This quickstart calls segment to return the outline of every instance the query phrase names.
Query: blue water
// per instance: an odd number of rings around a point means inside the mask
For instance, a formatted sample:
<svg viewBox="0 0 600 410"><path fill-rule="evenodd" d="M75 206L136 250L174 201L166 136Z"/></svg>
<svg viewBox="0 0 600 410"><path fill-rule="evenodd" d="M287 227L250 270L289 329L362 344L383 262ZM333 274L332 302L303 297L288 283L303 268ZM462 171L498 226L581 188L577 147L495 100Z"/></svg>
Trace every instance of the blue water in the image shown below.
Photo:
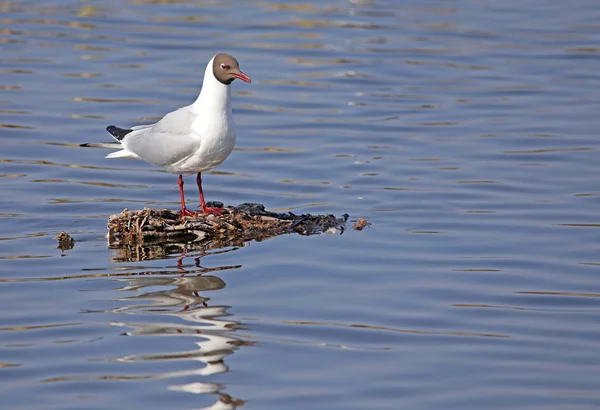
<svg viewBox="0 0 600 410"><path fill-rule="evenodd" d="M118 408L171 409L592 409L600 404L599 316L600 312L600 210L599 163L600 9L595 1L391 1L271 2L131 0L127 2L58 0L50 2L5 2L0 8L0 257L0 398L5 409L95 409ZM233 83L233 103L238 132L238 147L222 165L204 177L206 199L232 204L258 201L273 210L368 217L371 227L338 235L282 236L237 247L206 250L189 243L113 249L105 239L107 217L126 208L179 208L177 177L141 162L103 159L109 151L79 147L82 142L109 142L106 125L130 126L154 121L197 98L206 62L221 50L234 55L254 83ZM73 250L60 251L53 237L63 229L77 239ZM186 191L192 207L197 199L193 178L187 178Z"/></svg>

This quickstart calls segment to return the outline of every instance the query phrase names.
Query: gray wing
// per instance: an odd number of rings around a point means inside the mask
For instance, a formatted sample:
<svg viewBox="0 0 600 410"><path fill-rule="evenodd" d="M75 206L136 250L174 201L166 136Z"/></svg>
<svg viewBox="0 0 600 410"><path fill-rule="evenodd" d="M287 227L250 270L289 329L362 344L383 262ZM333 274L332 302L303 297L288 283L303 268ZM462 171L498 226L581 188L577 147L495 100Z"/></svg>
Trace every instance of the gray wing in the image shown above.
<svg viewBox="0 0 600 410"><path fill-rule="evenodd" d="M176 163L190 156L200 148L201 140L199 136L193 134L191 127L197 115L192 112L189 106L178 109L168 114L155 124L133 127L133 131L123 139L122 144L125 149L136 154L145 161L156 166L168 166Z"/></svg>

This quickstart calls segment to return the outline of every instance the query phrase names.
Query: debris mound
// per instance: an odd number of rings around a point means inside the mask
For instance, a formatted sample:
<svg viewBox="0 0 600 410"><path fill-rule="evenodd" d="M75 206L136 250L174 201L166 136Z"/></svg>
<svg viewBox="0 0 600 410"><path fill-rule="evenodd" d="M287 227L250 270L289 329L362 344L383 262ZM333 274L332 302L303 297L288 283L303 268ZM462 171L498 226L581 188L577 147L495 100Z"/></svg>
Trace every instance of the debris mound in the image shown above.
<svg viewBox="0 0 600 410"><path fill-rule="evenodd" d="M260 241L275 236L292 233L311 235L325 232L332 233L342 233L348 217L345 213L340 219L332 215L313 215L307 214L297 215L291 212L278 213L265 210L264 204L244 203L237 206L228 206L221 216L203 214L193 217L182 217L181 211L145 208L141 210L132 211L125 209L121 213L110 216L108 222L108 238L111 245L124 245L138 243L191 242L205 244L210 248L239 245L251 240ZM224 205L219 202L211 202L206 206L219 208Z"/></svg>
<svg viewBox="0 0 600 410"><path fill-rule="evenodd" d="M58 244L57 249L59 249L63 251L69 250L73 248L75 244L75 240L66 232L65 231L61 231L54 239L58 241Z"/></svg>

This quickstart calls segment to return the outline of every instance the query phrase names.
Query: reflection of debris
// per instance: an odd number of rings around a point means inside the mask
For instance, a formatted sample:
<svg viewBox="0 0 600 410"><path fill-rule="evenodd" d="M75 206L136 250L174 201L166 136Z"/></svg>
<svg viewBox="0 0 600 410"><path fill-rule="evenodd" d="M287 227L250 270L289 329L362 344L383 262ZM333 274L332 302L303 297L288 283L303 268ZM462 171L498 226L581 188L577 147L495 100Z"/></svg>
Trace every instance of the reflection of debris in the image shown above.
<svg viewBox="0 0 600 410"><path fill-rule="evenodd" d="M69 250L73 248L75 243L75 241L67 232L63 231L62 231L55 237L54 237L58 242L57 250L58 248L62 251Z"/></svg>
<svg viewBox="0 0 600 410"><path fill-rule="evenodd" d="M359 216L353 225L353 229L360 231L367 227L371 226L371 223L369 222L369 218L360 218Z"/></svg>
<svg viewBox="0 0 600 410"><path fill-rule="evenodd" d="M111 246L138 243L155 243L192 241L212 248L236 245L252 240L260 241L274 236L291 233L299 233L303 235L312 235L336 228L342 231L346 217L340 219L332 215L296 215L292 213L278 213L266 211L262 204L245 203L235 207L227 207L222 216L206 215L182 218L180 210L176 212L166 209L155 209L145 208L144 210L130 211L126 209L120 213L109 217L108 226L108 236ZM223 207L220 203L212 202L209 207Z"/></svg>
<svg viewBox="0 0 600 410"><path fill-rule="evenodd" d="M202 274L232 269L238 269L242 265L226 265L208 268L200 265L200 261L203 256L229 252L237 250L239 247L231 247L217 251L213 251L209 253L205 253L208 249L213 249L217 244L209 242L185 243L167 242L141 243L143 244L114 242L109 247L115 251L114 255L110 258L112 262L132 262L146 260L169 259L171 255L180 254L177 263L176 270L168 269L163 271L157 270L135 273L142 275L172 274L174 273L189 274L193 273ZM183 264L186 252L202 252L201 256L193 257L194 264Z"/></svg>

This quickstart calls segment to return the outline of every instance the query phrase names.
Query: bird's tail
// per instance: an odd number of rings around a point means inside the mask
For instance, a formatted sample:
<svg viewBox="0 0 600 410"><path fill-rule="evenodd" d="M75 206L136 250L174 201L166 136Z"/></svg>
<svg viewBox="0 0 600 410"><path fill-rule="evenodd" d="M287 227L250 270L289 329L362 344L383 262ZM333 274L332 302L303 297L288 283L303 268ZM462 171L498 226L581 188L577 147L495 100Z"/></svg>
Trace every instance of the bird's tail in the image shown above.
<svg viewBox="0 0 600 410"><path fill-rule="evenodd" d="M105 158L121 158L136 159L140 159L138 155L127 150L124 149L119 151L113 152L105 156Z"/></svg>
<svg viewBox="0 0 600 410"><path fill-rule="evenodd" d="M98 148L102 148L117 149L121 148L121 144L117 142L112 142L108 143L88 143L80 144L81 147Z"/></svg>
<svg viewBox="0 0 600 410"><path fill-rule="evenodd" d="M127 150L122 147L121 143L117 142L112 142L110 143L88 143L80 144L81 147L96 148L121 149L119 151L113 152L105 156L105 158L121 158L140 159L138 155Z"/></svg>
<svg viewBox="0 0 600 410"><path fill-rule="evenodd" d="M133 129L125 129L117 127L113 125L109 125L106 129L117 141L122 141L125 137L129 133L133 132Z"/></svg>

